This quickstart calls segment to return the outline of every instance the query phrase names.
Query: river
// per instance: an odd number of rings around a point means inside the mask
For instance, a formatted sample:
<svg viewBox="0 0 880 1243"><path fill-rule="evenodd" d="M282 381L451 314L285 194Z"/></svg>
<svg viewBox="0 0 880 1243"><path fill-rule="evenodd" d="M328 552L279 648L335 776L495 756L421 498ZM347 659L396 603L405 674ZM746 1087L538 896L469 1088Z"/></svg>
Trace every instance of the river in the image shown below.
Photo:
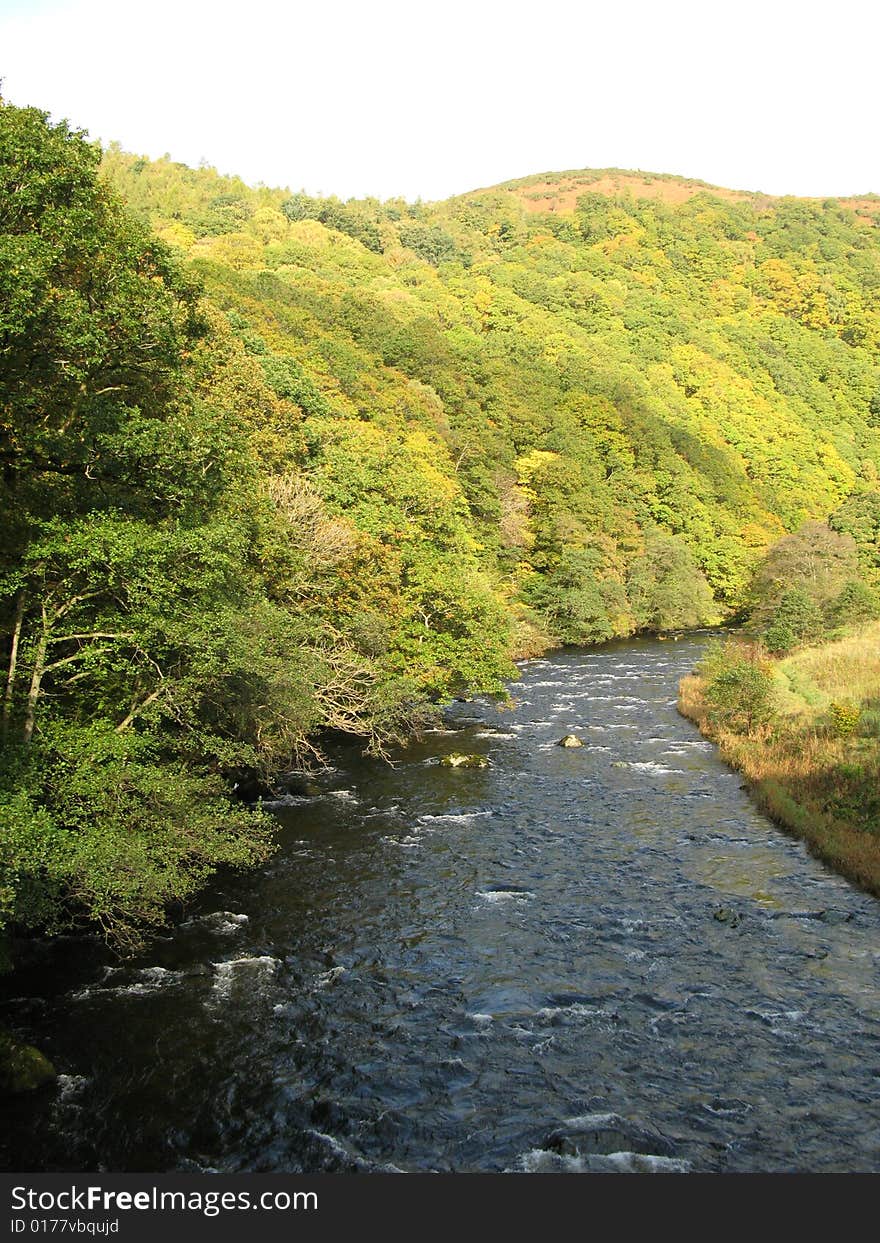
<svg viewBox="0 0 880 1243"><path fill-rule="evenodd" d="M699 658L699 636L676 641L641 640L552 655L524 664L512 711L483 700L454 704L441 728L400 754L392 767L340 748L312 792L280 802L281 850L259 871L227 879L134 963L114 964L99 948L72 942L40 948L6 984L0 1019L46 1050L62 1073L56 1088L14 1103L0 1151L7 1170L289 1171L875 1171L880 1168L879 903L828 870L754 809L736 776L675 710L676 682ZM487 769L449 769L437 764L450 751L480 752L491 761ZM570 731L587 745L570 751L554 744Z"/></svg>

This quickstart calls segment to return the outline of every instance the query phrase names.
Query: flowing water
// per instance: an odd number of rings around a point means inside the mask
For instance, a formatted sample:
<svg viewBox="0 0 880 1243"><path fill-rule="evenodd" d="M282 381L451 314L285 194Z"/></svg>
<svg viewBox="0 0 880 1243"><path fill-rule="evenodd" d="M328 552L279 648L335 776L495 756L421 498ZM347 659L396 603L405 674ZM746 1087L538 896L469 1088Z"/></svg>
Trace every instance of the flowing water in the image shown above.
<svg viewBox="0 0 880 1243"><path fill-rule="evenodd" d="M880 1166L879 904L819 864L752 807L739 781L675 709L676 682L698 659L701 640L637 641L530 661L513 689L517 707L503 712L487 701L453 705L445 724L387 766L340 750L312 793L280 802L281 849L262 870L229 880L140 960L120 966L81 945L56 946L15 976L0 1018L49 1052L62 1074L57 1086L10 1109L3 1158L13 1169L287 1171L877 1170ZM437 761L451 751L480 752L491 761L487 769L445 769ZM554 744L571 731L587 745L570 751Z"/></svg>

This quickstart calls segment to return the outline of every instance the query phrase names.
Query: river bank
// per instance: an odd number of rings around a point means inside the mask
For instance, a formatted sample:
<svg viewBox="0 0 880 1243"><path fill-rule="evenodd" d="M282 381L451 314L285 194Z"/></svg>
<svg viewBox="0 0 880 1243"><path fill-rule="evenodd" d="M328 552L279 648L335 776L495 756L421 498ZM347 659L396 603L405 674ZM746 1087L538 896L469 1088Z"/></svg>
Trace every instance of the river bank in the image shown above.
<svg viewBox="0 0 880 1243"><path fill-rule="evenodd" d="M704 737L717 744L721 757L745 777L757 805L775 822L804 840L818 858L875 896L880 896L880 633L880 625L874 624L835 642L807 648L783 660L766 662L775 684L772 717L752 732L724 727L714 718L706 696L707 679L698 673L685 676L679 685L678 710L697 725Z"/></svg>

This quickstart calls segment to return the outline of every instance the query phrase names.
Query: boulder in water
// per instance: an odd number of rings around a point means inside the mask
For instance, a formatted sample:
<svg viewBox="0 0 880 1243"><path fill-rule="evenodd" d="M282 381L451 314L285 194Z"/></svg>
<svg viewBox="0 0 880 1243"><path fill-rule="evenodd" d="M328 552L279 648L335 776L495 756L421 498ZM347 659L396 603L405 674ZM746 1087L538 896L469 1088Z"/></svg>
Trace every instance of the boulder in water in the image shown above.
<svg viewBox="0 0 880 1243"><path fill-rule="evenodd" d="M568 1119L548 1135L543 1144L545 1150L572 1157L583 1157L595 1154L633 1153L664 1157L674 1156L673 1144L658 1131L641 1126L612 1113L587 1115Z"/></svg>
<svg viewBox="0 0 880 1243"><path fill-rule="evenodd" d="M443 757L440 761L441 766L453 768L464 768L483 769L489 766L489 759L483 755L475 754L451 753Z"/></svg>
<svg viewBox="0 0 880 1243"><path fill-rule="evenodd" d="M321 788L304 773L292 771L283 775L279 780L278 784L290 795L302 797L318 797L322 792Z"/></svg>
<svg viewBox="0 0 880 1243"><path fill-rule="evenodd" d="M557 745L564 748L576 748L583 747L584 745L583 741L574 734L567 734L557 742Z"/></svg>
<svg viewBox="0 0 880 1243"><path fill-rule="evenodd" d="M55 1069L49 1060L36 1048L20 1042L7 1031L0 1029L0 1095L14 1095L36 1090L57 1077Z"/></svg>
<svg viewBox="0 0 880 1243"><path fill-rule="evenodd" d="M854 916L852 912L830 909L825 909L817 917L823 922L830 925L837 925L852 921Z"/></svg>

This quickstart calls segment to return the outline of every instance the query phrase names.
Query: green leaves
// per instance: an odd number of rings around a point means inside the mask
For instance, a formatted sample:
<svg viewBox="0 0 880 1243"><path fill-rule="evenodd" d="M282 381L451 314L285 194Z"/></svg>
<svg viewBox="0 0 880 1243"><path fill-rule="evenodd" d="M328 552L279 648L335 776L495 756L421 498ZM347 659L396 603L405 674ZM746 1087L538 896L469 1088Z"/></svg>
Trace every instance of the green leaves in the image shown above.
<svg viewBox="0 0 880 1243"><path fill-rule="evenodd" d="M733 644L727 648L713 652L703 670L706 677L704 696L709 708L709 717L713 724L727 731L749 735L759 731L771 722L777 707L778 695L771 670L746 649Z"/></svg>
<svg viewBox="0 0 880 1243"><path fill-rule="evenodd" d="M85 920L97 925L118 949L135 949L146 927L163 922L168 902L181 900L196 891L218 864L244 866L265 858L270 848L270 819L229 802L223 781L170 761L157 741L130 733L121 735L101 721L85 728L58 722L43 731L36 746L14 766L15 790L6 789L0 809L0 901L6 900L0 915L22 925L47 924L56 928Z"/></svg>
<svg viewBox="0 0 880 1243"><path fill-rule="evenodd" d="M692 628L720 621L709 585L686 544L677 537L663 535L658 532L648 532L644 552L632 563L627 582L627 591L637 628L658 630Z"/></svg>

